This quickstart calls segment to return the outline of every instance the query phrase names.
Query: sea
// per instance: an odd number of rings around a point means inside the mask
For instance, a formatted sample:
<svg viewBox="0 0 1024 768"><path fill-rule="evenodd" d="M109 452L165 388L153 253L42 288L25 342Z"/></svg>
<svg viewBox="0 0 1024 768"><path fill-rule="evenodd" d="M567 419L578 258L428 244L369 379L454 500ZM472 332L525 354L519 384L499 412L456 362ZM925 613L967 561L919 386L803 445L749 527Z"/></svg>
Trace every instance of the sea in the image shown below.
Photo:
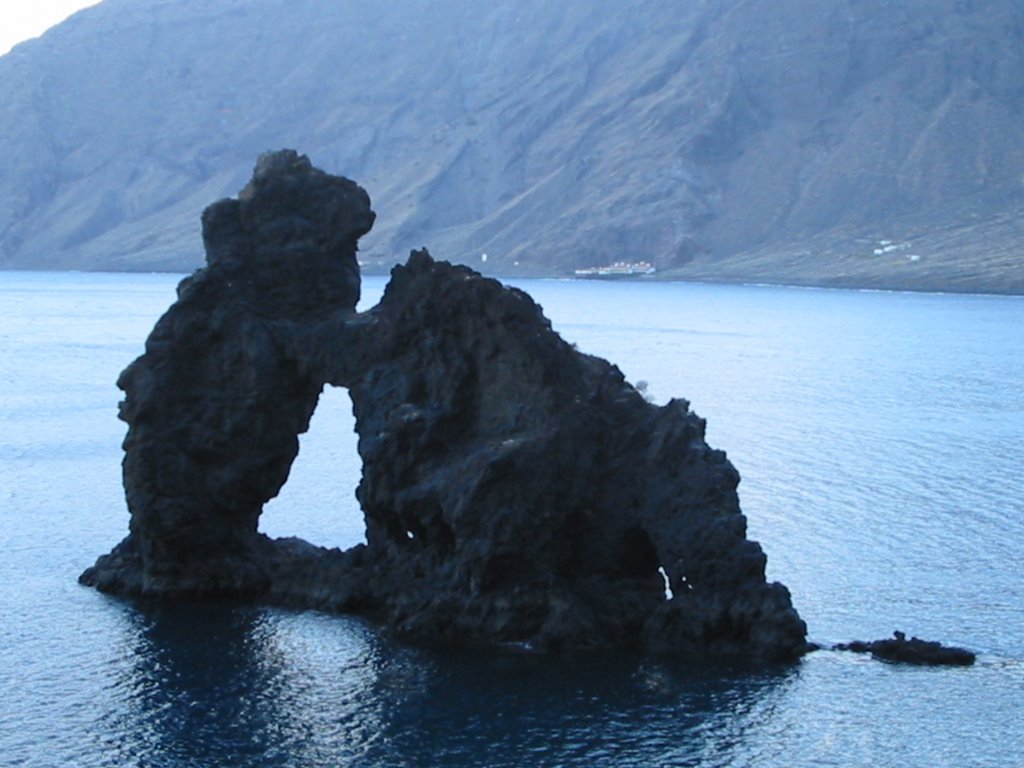
<svg viewBox="0 0 1024 768"><path fill-rule="evenodd" d="M117 374L140 353L152 324L175 298L176 275L2 272L0 290L0 766L148 767L153 768L356 766L616 767L703 766L999 766L1024 766L1024 302L1022 298L650 282L515 280L542 305L557 331L581 350L608 358L657 402L684 397L708 423L708 443L726 451L742 476L740 496L751 534L767 552L769 578L786 583L815 643L887 638L894 630L975 650L979 661L971 668L924 668L887 664L863 655L820 650L793 664L764 667L621 655L548 656L421 647L355 617L231 604L147 604L110 597L76 584L77 575L126 535L128 520L119 473L125 425L117 420ZM261 529L273 536L298 535L320 545L346 547L361 541L365 531L354 491L361 472L348 395L334 388L323 394L288 483L261 516ZM379 299L385 279L365 279L363 307Z"/></svg>

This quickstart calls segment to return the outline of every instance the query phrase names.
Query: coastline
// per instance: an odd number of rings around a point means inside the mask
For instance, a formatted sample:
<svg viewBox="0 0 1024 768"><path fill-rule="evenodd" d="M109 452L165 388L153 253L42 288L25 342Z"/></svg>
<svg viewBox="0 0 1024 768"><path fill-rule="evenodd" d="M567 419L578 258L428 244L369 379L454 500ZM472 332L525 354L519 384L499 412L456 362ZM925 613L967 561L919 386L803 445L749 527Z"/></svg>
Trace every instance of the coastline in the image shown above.
<svg viewBox="0 0 1024 768"><path fill-rule="evenodd" d="M631 284L676 283L827 290L948 295L959 296L967 295L1024 298L1024 266L1020 279L1009 285L994 285L978 279L963 287L947 284L936 275L926 280L904 280L882 281L875 279L859 280L851 276L840 276L818 280L791 275L776 279L760 274L702 271L697 275L685 274L685 270L666 270L653 275L604 279L578 277L561 270L481 270L476 266L472 266L482 274L503 281L525 279L552 280L594 283L627 283ZM156 275L174 275L187 276L201 265L189 269L185 267L161 269L69 269L13 266L0 267L0 273L54 273ZM361 275L373 277L388 277L392 265L371 264L361 266Z"/></svg>

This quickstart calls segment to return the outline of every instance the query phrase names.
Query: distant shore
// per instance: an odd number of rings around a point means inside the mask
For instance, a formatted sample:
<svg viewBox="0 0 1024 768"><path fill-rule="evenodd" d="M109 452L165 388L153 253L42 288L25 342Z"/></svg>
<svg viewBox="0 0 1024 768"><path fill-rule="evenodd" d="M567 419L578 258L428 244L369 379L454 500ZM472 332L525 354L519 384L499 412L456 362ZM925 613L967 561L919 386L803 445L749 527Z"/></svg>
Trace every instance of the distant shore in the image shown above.
<svg viewBox="0 0 1024 768"><path fill-rule="evenodd" d="M667 270L640 277L618 277L613 280L604 280L581 277L559 270L526 269L513 271L501 270L480 270L478 265L470 265L487 276L502 280L531 279L548 279L600 283L610 282L636 284L674 282L687 283L760 286L847 290L968 295L1024 296L1024 266L1016 279L990 281L974 275L945 276L940 274L911 277L888 278L884 276L864 275L804 276L788 271L784 275L772 276L759 272L754 274L725 269ZM98 269L94 270L47 268L0 267L0 272L83 272L121 274L190 274L192 270L185 268ZM376 263L360 267L364 276L388 277L392 266Z"/></svg>

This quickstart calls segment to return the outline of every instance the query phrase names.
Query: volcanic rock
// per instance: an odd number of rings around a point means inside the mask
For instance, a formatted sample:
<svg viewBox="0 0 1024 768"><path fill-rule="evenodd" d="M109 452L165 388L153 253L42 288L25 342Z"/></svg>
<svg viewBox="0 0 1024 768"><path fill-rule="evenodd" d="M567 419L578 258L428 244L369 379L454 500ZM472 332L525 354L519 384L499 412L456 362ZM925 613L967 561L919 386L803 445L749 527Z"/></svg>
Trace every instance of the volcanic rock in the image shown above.
<svg viewBox="0 0 1024 768"><path fill-rule="evenodd" d="M359 295L359 273L355 255L358 238L370 229L374 218L367 193L352 182L313 169L307 158L288 151L261 157L251 182L236 199L217 202L203 213L203 234L208 266L180 283L177 301L158 322L146 342L145 354L123 371L117 384L126 394L118 415L130 425L124 444L123 476L130 519L130 536L82 579L110 591L155 595L194 594L262 594L270 587L268 541L256 533L262 505L280 491L298 450L298 434L306 430L324 382L285 352L286 340L318 319L333 313L353 314Z"/></svg>
<svg viewBox="0 0 1024 768"><path fill-rule="evenodd" d="M625 648L685 654L793 660L807 650L806 629L782 584L765 582L765 553L748 538L736 491L739 475L724 454L704 442L704 422L680 398L660 407L648 402L611 363L579 352L553 331L541 309L526 293L416 251L396 269L379 305L357 314L356 241L374 221L367 195L352 182L315 171L304 157L288 152L265 156L240 199L214 204L203 216L208 266L182 284L178 301L157 324L141 357L118 380L127 395L120 416L129 423L123 474L131 519L129 536L80 579L107 592L158 597L222 595L366 614L416 638L551 650ZM343 553L292 539L274 541L256 532L260 509L282 487L323 385L348 387L353 403L364 473L357 494L366 518L367 543Z"/></svg>
<svg viewBox="0 0 1024 768"><path fill-rule="evenodd" d="M926 641L913 636L908 640L903 632L895 631L893 637L875 641L855 641L836 645L833 649L863 653L871 653L873 657L885 661L921 665L970 666L975 662L976 656L973 652L959 647L947 646L935 641Z"/></svg>

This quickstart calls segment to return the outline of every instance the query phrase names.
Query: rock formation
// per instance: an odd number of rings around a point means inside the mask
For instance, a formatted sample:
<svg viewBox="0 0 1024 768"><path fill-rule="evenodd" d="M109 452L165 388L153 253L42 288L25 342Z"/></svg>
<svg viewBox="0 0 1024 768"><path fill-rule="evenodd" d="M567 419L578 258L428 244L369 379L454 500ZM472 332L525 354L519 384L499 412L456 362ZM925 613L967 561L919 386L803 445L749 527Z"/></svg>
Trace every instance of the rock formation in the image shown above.
<svg viewBox="0 0 1024 768"><path fill-rule="evenodd" d="M976 661L976 654L966 649L953 646L946 646L938 642L912 637L908 640L903 632L896 630L891 638L867 642L863 641L855 641L835 645L833 650L849 651L859 653L870 653L875 658L885 661L917 665L940 666L970 666Z"/></svg>
<svg viewBox="0 0 1024 768"><path fill-rule="evenodd" d="M130 426L124 445L124 484L131 517L129 536L87 576L87 581L109 591L154 595L210 593L259 594L268 589L267 541L256 532L263 504L278 493L298 452L298 434L306 430L324 381L284 351L294 337L323 317L353 314L361 290L355 253L358 238L371 228L374 217L367 194L353 182L324 174L292 151L262 156L250 184L234 199L212 204L202 215L208 266L180 283L177 301L159 321L147 340L145 353L121 374L117 385L127 393L119 414Z"/></svg>
<svg viewBox="0 0 1024 768"><path fill-rule="evenodd" d="M542 649L636 648L648 651L790 660L806 652L805 629L785 587L765 580L765 554L749 539L736 492L739 476L724 454L705 444L704 423L681 399L653 406L609 362L578 352L558 336L529 295L418 251L394 271L381 303L363 314L353 311L359 289L355 243L374 221L367 195L352 182L320 173L292 151L261 157L253 180L237 199L216 203L203 214L208 266L182 283L177 302L158 323L142 355L118 380L126 395L120 416L129 423L123 477L131 519L129 536L80 578L102 590L132 596L224 595L367 614L415 637ZM282 485L324 384L347 387L354 405L363 475L357 494L366 517L367 543L343 553L293 539L271 540L256 531L261 507Z"/></svg>

